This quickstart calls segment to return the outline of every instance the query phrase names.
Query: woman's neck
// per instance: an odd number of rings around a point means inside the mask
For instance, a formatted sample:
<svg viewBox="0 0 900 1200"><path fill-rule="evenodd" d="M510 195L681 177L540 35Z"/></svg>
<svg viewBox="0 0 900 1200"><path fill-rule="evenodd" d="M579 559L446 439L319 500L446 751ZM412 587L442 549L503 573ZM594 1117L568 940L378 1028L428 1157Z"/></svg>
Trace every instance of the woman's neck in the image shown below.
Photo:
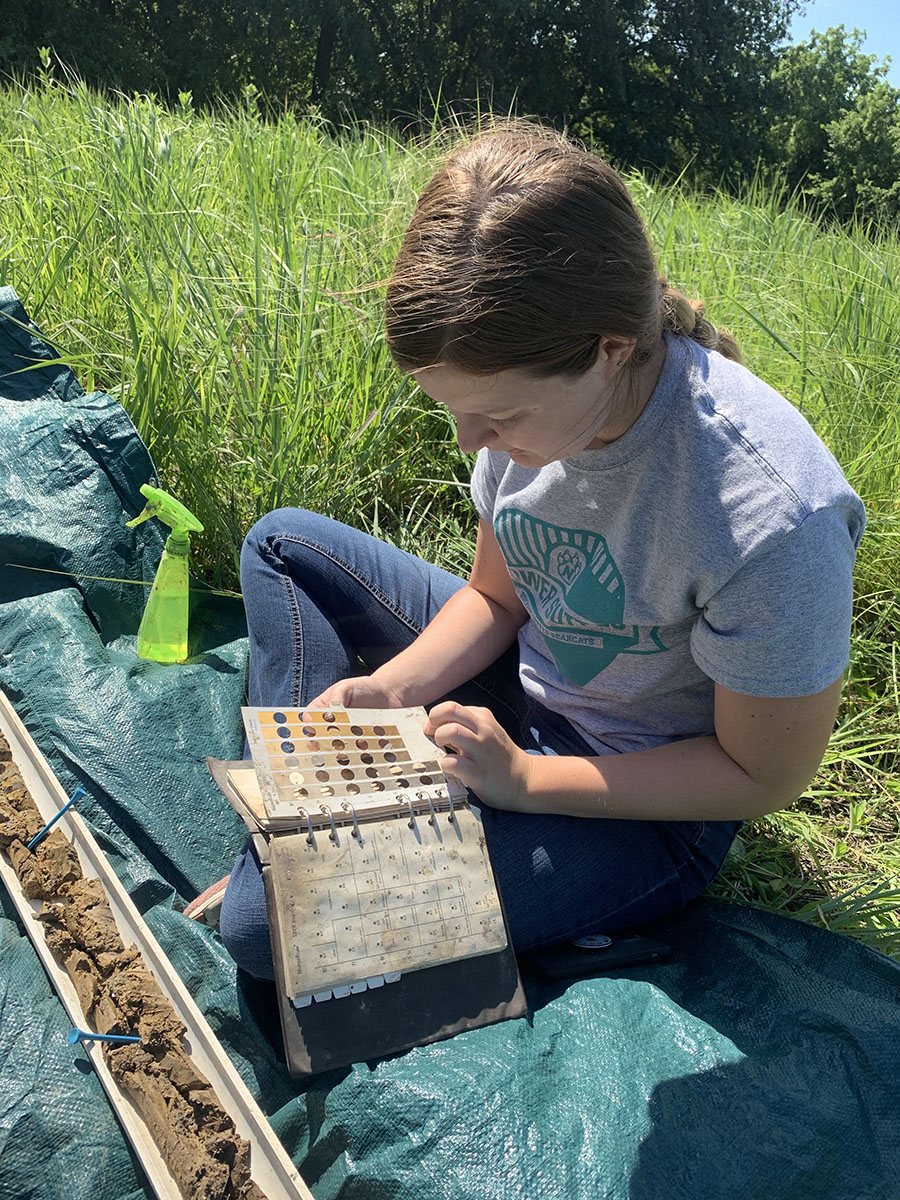
<svg viewBox="0 0 900 1200"><path fill-rule="evenodd" d="M665 339L661 338L645 363L622 376L622 400L612 420L589 445L586 449L600 449L619 439L634 425L648 404L659 379L666 355Z"/></svg>

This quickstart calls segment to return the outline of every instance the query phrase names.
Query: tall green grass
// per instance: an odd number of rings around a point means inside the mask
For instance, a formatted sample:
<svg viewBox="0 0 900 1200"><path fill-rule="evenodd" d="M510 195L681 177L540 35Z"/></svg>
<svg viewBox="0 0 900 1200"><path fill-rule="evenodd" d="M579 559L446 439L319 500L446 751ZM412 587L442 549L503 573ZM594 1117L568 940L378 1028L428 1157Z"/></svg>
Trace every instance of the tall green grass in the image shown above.
<svg viewBox="0 0 900 1200"><path fill-rule="evenodd" d="M286 503L329 512L462 572L469 565L472 514L465 495L470 464L457 451L447 419L420 406L415 389L392 368L383 342L380 289L415 199L442 149L442 132L413 144L365 125L337 134L315 121L261 120L248 108L199 115L188 102L172 113L150 98L104 100L79 85L36 88L0 91L0 283L10 283L88 388L104 388L122 401L150 448L162 478L208 527L199 565L212 583L234 585L241 535L257 515ZM900 951L900 821L897 816L900 697L897 656L900 435L900 241L895 230L824 226L775 187L759 182L742 196L698 195L633 176L629 185L650 226L665 275L689 294L704 297L711 318L736 332L749 366L799 406L835 454L867 505L870 519L857 570L858 599L846 701L825 764L807 794L788 811L755 823L742 834L715 891L843 929L891 951Z"/></svg>
<svg viewBox="0 0 900 1200"><path fill-rule="evenodd" d="M336 140L315 123L280 122L265 126L246 110L202 118L186 107L172 115L147 98L111 105L79 86L70 90L6 91L0 99L3 212L0 282L13 283L34 319L48 327L85 383L114 393L133 417L164 478L191 504L210 532L205 563L216 581L233 580L241 532L256 515L287 502L394 523L414 491L427 504L431 490L417 481L422 472L422 442L447 441L446 422L414 423L408 384L387 367L377 292L362 290L387 274L394 242L417 181L408 178L412 164L399 147L367 130Z"/></svg>

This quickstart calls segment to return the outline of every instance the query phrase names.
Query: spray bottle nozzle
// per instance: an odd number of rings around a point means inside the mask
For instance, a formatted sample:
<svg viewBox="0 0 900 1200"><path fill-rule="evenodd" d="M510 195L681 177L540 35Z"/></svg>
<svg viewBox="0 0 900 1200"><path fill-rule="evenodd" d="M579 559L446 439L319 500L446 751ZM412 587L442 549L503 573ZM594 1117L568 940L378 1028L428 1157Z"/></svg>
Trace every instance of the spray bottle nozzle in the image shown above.
<svg viewBox="0 0 900 1200"><path fill-rule="evenodd" d="M143 511L133 520L126 522L126 527L133 527L153 517L157 517L171 528L177 534L182 535L192 532L203 532L204 527L187 508L164 491L147 484L140 486L140 492L148 501Z"/></svg>

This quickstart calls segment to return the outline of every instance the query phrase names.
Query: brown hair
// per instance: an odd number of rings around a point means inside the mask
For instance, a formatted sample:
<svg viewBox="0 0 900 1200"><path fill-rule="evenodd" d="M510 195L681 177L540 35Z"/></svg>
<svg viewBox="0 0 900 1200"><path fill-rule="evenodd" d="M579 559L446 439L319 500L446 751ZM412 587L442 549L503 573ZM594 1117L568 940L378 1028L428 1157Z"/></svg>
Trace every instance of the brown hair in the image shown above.
<svg viewBox="0 0 900 1200"><path fill-rule="evenodd" d="M538 376L581 374L595 364L601 335L637 339L632 363L646 362L664 329L741 360L735 339L706 320L702 302L691 302L660 278L644 224L620 176L604 161L564 137L539 127L518 125L479 135L452 153L426 186L407 230L386 291L387 341L396 363L406 372L441 363L477 375L518 367Z"/></svg>

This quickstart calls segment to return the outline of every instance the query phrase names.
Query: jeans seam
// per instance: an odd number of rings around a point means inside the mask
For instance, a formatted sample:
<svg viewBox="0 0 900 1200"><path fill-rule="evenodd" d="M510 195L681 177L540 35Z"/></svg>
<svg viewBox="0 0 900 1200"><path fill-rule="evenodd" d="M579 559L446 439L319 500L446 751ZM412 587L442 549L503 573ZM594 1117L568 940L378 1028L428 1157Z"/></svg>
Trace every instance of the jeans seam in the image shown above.
<svg viewBox="0 0 900 1200"><path fill-rule="evenodd" d="M299 705L302 688L304 657L304 649L302 623L298 604L294 593L293 582L286 572L282 576L285 588L292 627L292 644L294 648L292 659L292 671L291 694L293 705Z"/></svg>
<svg viewBox="0 0 900 1200"><path fill-rule="evenodd" d="M423 631L409 615L392 602L390 598L372 584L370 580L345 560L330 552L328 548L312 540L285 533L270 538L270 544L276 541L288 542L314 550L326 559L343 570L360 584L386 609L403 622L412 630Z"/></svg>
<svg viewBox="0 0 900 1200"><path fill-rule="evenodd" d="M299 705L302 682L304 654L302 627L299 609L294 592L294 585L282 557L275 552L273 542L269 541L267 545L269 551L275 558L278 565L292 629L292 663L291 694L292 704Z"/></svg>
<svg viewBox="0 0 900 1200"><path fill-rule="evenodd" d="M707 821L701 820L699 823L699 831L697 835L689 844L692 849L697 847L705 834L707 826Z"/></svg>

